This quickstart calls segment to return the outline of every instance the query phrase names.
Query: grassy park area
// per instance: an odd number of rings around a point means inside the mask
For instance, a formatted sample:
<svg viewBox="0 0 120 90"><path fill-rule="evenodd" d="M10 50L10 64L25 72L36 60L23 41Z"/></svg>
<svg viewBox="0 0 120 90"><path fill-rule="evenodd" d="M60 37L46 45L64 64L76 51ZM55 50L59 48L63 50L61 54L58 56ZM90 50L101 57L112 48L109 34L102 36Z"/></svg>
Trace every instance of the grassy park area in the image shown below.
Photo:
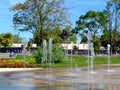
<svg viewBox="0 0 120 90"><path fill-rule="evenodd" d="M71 66L71 60L72 62L72 66L87 66L88 64L88 57L87 56L73 55L75 56L70 57L72 56L66 56L63 61L58 63L54 63L54 67L66 67ZM107 64L108 62L108 56L104 55L102 56L95 56L94 59L94 65L96 65ZM110 56L110 58L111 64L120 64L120 55L114 55ZM30 62L29 61L32 63L35 63L34 57L32 56L26 56L26 61ZM24 56L20 55L19 55L15 58L18 59L24 59ZM39 66L42 66L40 63ZM90 61L90 56L89 59Z"/></svg>
<svg viewBox="0 0 120 90"><path fill-rule="evenodd" d="M16 58L12 59L10 59L0 60L0 67L7 67L11 68L12 66L12 68L17 67L22 67L24 66L23 62L24 64L24 59L26 63L26 67L46 67L44 66L49 65L49 63L41 64L36 63L35 58L31 55L26 55L25 57L22 55L17 55ZM52 67L70 67L72 65L74 67L86 66L88 65L88 61L89 59L89 62L91 57L88 58L88 56L74 55L72 56L66 56L61 62L52 64ZM108 62L108 56L106 55L101 56L103 55L99 56L95 56L93 60L94 65L98 65L107 64ZM111 64L120 64L120 55L111 55L110 58Z"/></svg>
<svg viewBox="0 0 120 90"><path fill-rule="evenodd" d="M61 62L61 63L54 64L55 67L68 66L70 66L71 65L71 61L72 59L72 66L87 66L88 64L88 57L86 56L74 56L70 57L69 55L68 60L66 58L66 60ZM107 64L108 62L108 56L95 56L94 59L93 64L94 62L94 66L95 65ZM112 64L120 64L120 55L116 55L114 56L110 56L111 65ZM90 56L89 59L90 61Z"/></svg>

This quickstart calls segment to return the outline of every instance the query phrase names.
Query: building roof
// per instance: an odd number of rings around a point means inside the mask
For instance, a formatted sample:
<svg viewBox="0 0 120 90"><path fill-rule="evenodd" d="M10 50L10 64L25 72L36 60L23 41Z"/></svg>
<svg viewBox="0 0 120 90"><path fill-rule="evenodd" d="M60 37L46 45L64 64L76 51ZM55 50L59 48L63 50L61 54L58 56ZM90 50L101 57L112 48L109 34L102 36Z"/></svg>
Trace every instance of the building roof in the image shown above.
<svg viewBox="0 0 120 90"><path fill-rule="evenodd" d="M61 44L61 46L65 49L73 49L75 45L76 46L77 46L79 50L87 50L88 48L88 44Z"/></svg>
<svg viewBox="0 0 120 90"><path fill-rule="evenodd" d="M21 44L12 44L11 48L12 47L21 47L23 45Z"/></svg>
<svg viewBox="0 0 120 90"><path fill-rule="evenodd" d="M12 44L11 48L12 47L14 47L19 48L23 45L21 44ZM32 47L35 48L38 46L36 44L32 44ZM27 45L26 46L27 48Z"/></svg>

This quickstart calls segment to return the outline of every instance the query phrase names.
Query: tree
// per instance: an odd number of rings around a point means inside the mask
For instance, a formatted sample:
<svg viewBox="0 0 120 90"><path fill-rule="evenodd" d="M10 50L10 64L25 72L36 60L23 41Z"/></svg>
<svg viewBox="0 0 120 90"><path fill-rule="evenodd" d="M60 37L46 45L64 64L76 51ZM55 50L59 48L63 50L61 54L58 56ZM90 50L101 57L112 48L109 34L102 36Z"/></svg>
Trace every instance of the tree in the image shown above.
<svg viewBox="0 0 120 90"><path fill-rule="evenodd" d="M21 43L22 43L22 39L24 38L20 37L19 33L14 35L13 36L13 43L18 43L16 44Z"/></svg>
<svg viewBox="0 0 120 90"><path fill-rule="evenodd" d="M76 43L77 39L76 35L72 32L72 27L70 26L65 26L67 27L63 30L62 31L60 35L59 35L62 41L61 43L69 43L73 42Z"/></svg>
<svg viewBox="0 0 120 90"><path fill-rule="evenodd" d="M100 37L98 36L96 36L96 38L94 42L94 51L96 55L100 50L101 42L100 41Z"/></svg>
<svg viewBox="0 0 120 90"><path fill-rule="evenodd" d="M81 43L87 43L88 40L86 35L82 35L81 38L82 36L81 41Z"/></svg>
<svg viewBox="0 0 120 90"><path fill-rule="evenodd" d="M60 27L56 27L55 29L51 31L52 36L51 34L53 40L53 44L57 43L61 43L62 40L60 36L58 36L62 33L62 29L61 31ZM50 38L49 36L48 39Z"/></svg>
<svg viewBox="0 0 120 90"><path fill-rule="evenodd" d="M7 48L11 46L13 42L12 40L13 38L13 34L9 32L8 33L4 33L0 34L0 45L4 47L5 48Z"/></svg>
<svg viewBox="0 0 120 90"><path fill-rule="evenodd" d="M119 40L115 38L117 38L116 34L119 29L120 31L120 1L118 0L108 0L107 2L106 9L104 11L108 17L108 24L107 22L108 29L110 33L109 39L110 37L110 42L111 48L110 49L112 55L112 48L114 45L114 44ZM114 37L114 39L111 38Z"/></svg>
<svg viewBox="0 0 120 90"><path fill-rule="evenodd" d="M84 15L82 15L80 16L78 21L76 21L76 26L74 30L73 31L74 33L81 34L89 32L88 31L88 29L91 33L93 37L93 42L95 39L95 35L99 32L105 28L107 27L105 26L107 21L107 16L102 12L97 11L99 12L97 12L90 10Z"/></svg>
<svg viewBox="0 0 120 90"><path fill-rule="evenodd" d="M94 45L94 49L96 47L94 43L97 43L95 42L99 39L96 38L96 34L97 34L106 28L107 18L107 17L103 12L97 11L98 12L90 10L84 15L82 15L80 16L78 21L76 21L76 26L74 30L72 31L75 33L83 36L87 35L86 34L89 30L92 36L92 41ZM86 40L86 38L84 38L86 37L82 38Z"/></svg>
<svg viewBox="0 0 120 90"><path fill-rule="evenodd" d="M110 44L110 37L109 39L110 35L110 32L108 30L104 30L102 36L101 34L100 42L101 40L101 45L105 47L107 47L107 44Z"/></svg>
<svg viewBox="0 0 120 90"><path fill-rule="evenodd" d="M69 26L66 26L65 30L66 30L68 34L68 38L67 39L68 41L66 42L71 43L72 42L76 43L77 39L76 35L72 32L72 28L69 24Z"/></svg>
<svg viewBox="0 0 120 90"><path fill-rule="evenodd" d="M27 49L29 52L32 46L32 41L30 39L27 44Z"/></svg>
<svg viewBox="0 0 120 90"><path fill-rule="evenodd" d="M43 40L47 38L49 35L51 38L51 33L49 33L57 27L61 27L65 26L71 22L67 19L68 14L67 12L67 8L65 8L63 4L64 4L64 0L25 0L27 1L23 3L24 4L19 3L12 7L11 10L15 12L14 17L13 15L13 20L14 28L19 30L20 31L24 32L25 31L31 32L33 35L35 39L35 42L33 42L38 44L36 45L42 45Z"/></svg>
<svg viewBox="0 0 120 90"><path fill-rule="evenodd" d="M101 45L105 47L107 47L107 44L110 44L110 41L115 41L113 40L117 40L114 44L111 49L113 49L110 51L115 52L117 52L115 51L119 49L115 49L119 47L120 47L120 32L117 31L115 35L114 36L114 32L111 32L111 34L110 33L109 30L104 30L103 32L103 36L102 34L100 40L101 41ZM111 35L111 40L110 39L110 35Z"/></svg>

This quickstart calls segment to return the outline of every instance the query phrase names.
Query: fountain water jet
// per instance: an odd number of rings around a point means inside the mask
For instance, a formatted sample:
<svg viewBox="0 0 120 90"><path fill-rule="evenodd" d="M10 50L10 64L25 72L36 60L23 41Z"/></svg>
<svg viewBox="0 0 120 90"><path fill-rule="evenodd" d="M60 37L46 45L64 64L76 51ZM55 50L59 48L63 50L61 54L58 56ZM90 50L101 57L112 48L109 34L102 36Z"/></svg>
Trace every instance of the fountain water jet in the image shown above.
<svg viewBox="0 0 120 90"><path fill-rule="evenodd" d="M49 38L49 59L50 67L50 71L53 72L52 65L54 65L54 60L52 60L52 38Z"/></svg>
<svg viewBox="0 0 120 90"><path fill-rule="evenodd" d="M114 72L114 70L110 70L110 63L111 65L110 56L110 44L107 44L107 48L108 60L108 70L106 71L110 72Z"/></svg>
<svg viewBox="0 0 120 90"><path fill-rule="evenodd" d="M71 71L72 69L72 54L73 46L73 42L71 42Z"/></svg>
<svg viewBox="0 0 120 90"><path fill-rule="evenodd" d="M90 73L95 73L93 70L93 61L95 53L94 54L94 49L92 40L92 36L90 31L88 31L88 36L87 34L88 42L88 70L91 70L90 71ZM90 65L90 69L89 69L89 65ZM89 58L90 56L90 60Z"/></svg>
<svg viewBox="0 0 120 90"><path fill-rule="evenodd" d="M45 63L46 67L46 72L48 73L49 70L47 68L48 59L46 58L48 58L47 53L47 43L45 39L43 42L43 56L41 62L41 63Z"/></svg>
<svg viewBox="0 0 120 90"><path fill-rule="evenodd" d="M26 68L25 64L26 62L26 56L27 50L26 49L27 41L25 37L24 37L22 41L23 49L22 54L23 52L24 58L24 62L23 67Z"/></svg>

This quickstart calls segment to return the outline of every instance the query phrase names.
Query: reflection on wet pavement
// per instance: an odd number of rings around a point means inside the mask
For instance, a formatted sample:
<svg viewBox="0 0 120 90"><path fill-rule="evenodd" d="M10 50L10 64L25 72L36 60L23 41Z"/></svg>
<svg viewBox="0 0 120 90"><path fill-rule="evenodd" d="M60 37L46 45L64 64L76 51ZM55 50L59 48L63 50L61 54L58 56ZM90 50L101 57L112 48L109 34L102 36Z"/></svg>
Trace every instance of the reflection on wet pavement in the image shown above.
<svg viewBox="0 0 120 90"><path fill-rule="evenodd" d="M92 74L87 71L87 67L74 68L71 70L68 68L57 68L53 69L53 72L46 72L46 70L44 69L37 70L33 71L23 72L10 72L0 73L0 90L120 90L120 70L119 72L120 67L112 67L114 68L114 72L107 72L105 67L102 67L98 66L94 69L96 73Z"/></svg>

